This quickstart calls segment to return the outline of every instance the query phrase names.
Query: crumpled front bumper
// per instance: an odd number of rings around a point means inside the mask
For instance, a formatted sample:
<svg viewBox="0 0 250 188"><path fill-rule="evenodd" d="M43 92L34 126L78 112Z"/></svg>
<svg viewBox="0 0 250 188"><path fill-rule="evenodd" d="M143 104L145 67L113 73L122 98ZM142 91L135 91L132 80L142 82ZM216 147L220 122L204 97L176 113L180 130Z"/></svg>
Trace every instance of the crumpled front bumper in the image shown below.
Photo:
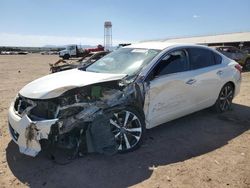
<svg viewBox="0 0 250 188"><path fill-rule="evenodd" d="M26 114L22 116L22 117L18 115L14 108L14 103L12 103L10 107L8 112L9 130L11 136L14 142L18 144L20 152L27 155L35 157L40 152L41 148L41 146L39 142L41 139L48 139L48 136L50 132L51 126L56 123L58 119L45 120L33 122Z"/></svg>

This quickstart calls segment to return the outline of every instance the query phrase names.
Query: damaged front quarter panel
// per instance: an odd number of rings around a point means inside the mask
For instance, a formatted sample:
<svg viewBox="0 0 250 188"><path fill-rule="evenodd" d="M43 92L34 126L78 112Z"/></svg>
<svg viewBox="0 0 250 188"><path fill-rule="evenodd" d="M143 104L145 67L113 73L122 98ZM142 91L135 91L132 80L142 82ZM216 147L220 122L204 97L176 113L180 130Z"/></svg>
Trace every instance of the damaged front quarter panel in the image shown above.
<svg viewBox="0 0 250 188"><path fill-rule="evenodd" d="M143 85L133 82L127 83L122 80L118 81L110 81L72 89L66 92L59 97L47 100L42 100L22 99L23 101L16 103L14 108L20 109L25 101L28 104L25 109L15 113L17 114L10 113L9 118L10 127L17 131L20 137L15 141L19 146L20 152L31 156L35 156L41 151L41 140L45 139L49 145L59 146L68 149L74 149L74 156L81 150L88 152L95 152L107 154L112 154L118 151L114 136L111 131L109 119L115 111L124 109L127 106L134 106L143 112L144 95L143 92Z"/></svg>
<svg viewBox="0 0 250 188"><path fill-rule="evenodd" d="M71 104L64 103L65 106L58 106L57 113L58 120L55 128L57 130L52 133L51 138L57 139L65 136L69 137L70 133L75 134L75 129L79 132L83 132L84 136L83 137L79 136L79 139L86 139L84 140L78 140L79 143L85 143L87 152L110 153L114 154L117 150L117 146L114 140L114 136L111 132L109 119L115 111L123 109L127 106L134 106L138 108L143 112L143 106L144 100L143 93L140 89L144 87L138 84L133 82L126 85L119 81L113 82L106 82L75 89L76 90L69 91L62 96L62 100L68 99L68 103ZM71 113L74 108L82 108L76 113L69 115L71 116L66 115ZM80 146L80 144L60 143L66 146L71 145ZM69 141L73 139L59 139L60 140L65 140ZM74 148L78 151L83 148ZM65 113L68 109L69 113Z"/></svg>

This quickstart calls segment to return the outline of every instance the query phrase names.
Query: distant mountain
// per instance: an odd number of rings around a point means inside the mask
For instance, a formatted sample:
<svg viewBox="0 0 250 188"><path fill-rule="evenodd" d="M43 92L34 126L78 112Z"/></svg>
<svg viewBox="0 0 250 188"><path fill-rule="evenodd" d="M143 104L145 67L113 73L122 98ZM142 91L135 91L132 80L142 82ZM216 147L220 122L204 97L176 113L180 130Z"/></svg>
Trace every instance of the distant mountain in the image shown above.
<svg viewBox="0 0 250 188"><path fill-rule="evenodd" d="M48 48L59 48L63 46L51 45L45 45L41 47Z"/></svg>

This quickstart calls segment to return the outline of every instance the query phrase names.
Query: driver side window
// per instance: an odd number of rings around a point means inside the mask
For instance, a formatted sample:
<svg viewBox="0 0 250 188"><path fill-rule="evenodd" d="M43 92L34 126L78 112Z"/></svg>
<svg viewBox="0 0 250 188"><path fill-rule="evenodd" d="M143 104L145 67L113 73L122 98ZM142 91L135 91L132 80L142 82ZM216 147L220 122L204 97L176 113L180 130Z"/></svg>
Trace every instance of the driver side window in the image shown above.
<svg viewBox="0 0 250 188"><path fill-rule="evenodd" d="M154 69L153 73L153 77L159 77L163 75L175 73L186 71L188 70L188 63L186 53L184 50L176 50L165 55L160 61Z"/></svg>

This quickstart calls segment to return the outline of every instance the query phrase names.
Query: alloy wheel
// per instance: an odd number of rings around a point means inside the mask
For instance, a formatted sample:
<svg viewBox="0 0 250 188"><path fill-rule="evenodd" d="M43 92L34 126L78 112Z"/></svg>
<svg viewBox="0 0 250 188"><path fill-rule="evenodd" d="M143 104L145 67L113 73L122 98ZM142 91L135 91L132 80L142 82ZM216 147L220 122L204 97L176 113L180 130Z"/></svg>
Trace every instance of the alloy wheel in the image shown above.
<svg viewBox="0 0 250 188"><path fill-rule="evenodd" d="M127 151L134 149L138 144L141 139L142 135L143 127L142 129L142 124L139 117L132 112L127 110L123 110L121 111L113 114L113 116L110 120L110 122L111 130L115 137L115 139L118 145L118 151L124 152Z"/></svg>
<svg viewBox="0 0 250 188"><path fill-rule="evenodd" d="M221 111L223 112L230 109L231 106L234 93L233 87L229 84L228 84L224 86L220 94L219 101L219 106Z"/></svg>

